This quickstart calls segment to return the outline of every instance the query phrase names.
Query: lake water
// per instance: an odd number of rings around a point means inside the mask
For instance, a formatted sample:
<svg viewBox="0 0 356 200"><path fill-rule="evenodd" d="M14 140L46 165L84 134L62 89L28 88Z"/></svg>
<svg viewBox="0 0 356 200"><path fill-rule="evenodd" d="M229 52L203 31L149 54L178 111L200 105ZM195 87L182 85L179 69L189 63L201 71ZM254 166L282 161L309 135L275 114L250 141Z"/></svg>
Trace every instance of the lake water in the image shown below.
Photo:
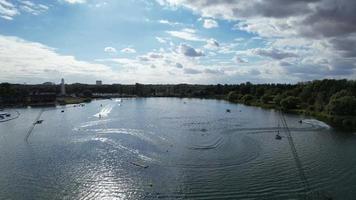
<svg viewBox="0 0 356 200"><path fill-rule="evenodd" d="M279 112L240 105L217 100L184 99L170 98L138 98L132 99L94 101L82 107L66 106L63 113L61 107L45 109L39 119L44 120L41 124L36 125L26 139L29 130L42 108L31 108L7 110L12 113L20 112L19 118L6 122L0 123L0 199L159 199L305 199L305 182L301 179L285 132L281 130L282 140L276 140L275 136L281 123ZM294 115L285 115L286 119L295 143L303 169L309 185L308 196L316 194L330 196L336 199L356 199L356 134L338 132L312 120L307 120L302 123L297 122L305 117ZM225 110L230 109L230 113Z"/></svg>

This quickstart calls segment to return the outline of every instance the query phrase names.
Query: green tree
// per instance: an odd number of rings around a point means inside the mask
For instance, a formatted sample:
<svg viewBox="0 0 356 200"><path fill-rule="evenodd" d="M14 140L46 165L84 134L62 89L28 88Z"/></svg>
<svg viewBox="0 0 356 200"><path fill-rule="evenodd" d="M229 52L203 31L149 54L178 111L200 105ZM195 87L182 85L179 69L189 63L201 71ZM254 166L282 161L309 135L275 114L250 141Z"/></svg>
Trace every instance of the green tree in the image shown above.
<svg viewBox="0 0 356 200"><path fill-rule="evenodd" d="M272 101L273 101L273 96L266 94L262 96L260 100L261 100L262 103L266 104Z"/></svg>
<svg viewBox="0 0 356 200"><path fill-rule="evenodd" d="M244 102L242 103L249 104L253 101L254 97L252 95L248 94L245 95L240 99Z"/></svg>
<svg viewBox="0 0 356 200"><path fill-rule="evenodd" d="M92 91L90 90L86 90L83 92L83 96L86 97L92 97Z"/></svg>
<svg viewBox="0 0 356 200"><path fill-rule="evenodd" d="M232 91L228 93L227 99L232 102L236 102L239 98L239 94L235 91Z"/></svg>
<svg viewBox="0 0 356 200"><path fill-rule="evenodd" d="M279 94L277 95L273 98L273 100L276 105L280 105L282 99L283 99L282 95Z"/></svg>
<svg viewBox="0 0 356 200"><path fill-rule="evenodd" d="M300 103L300 99L296 97L290 96L287 97L281 100L280 104L282 108L282 109L286 110L293 109L297 108Z"/></svg>
<svg viewBox="0 0 356 200"><path fill-rule="evenodd" d="M338 96L340 94L335 94L336 96L333 96L330 101L328 105L328 110L329 114L336 115L356 115L356 97L352 96Z"/></svg>

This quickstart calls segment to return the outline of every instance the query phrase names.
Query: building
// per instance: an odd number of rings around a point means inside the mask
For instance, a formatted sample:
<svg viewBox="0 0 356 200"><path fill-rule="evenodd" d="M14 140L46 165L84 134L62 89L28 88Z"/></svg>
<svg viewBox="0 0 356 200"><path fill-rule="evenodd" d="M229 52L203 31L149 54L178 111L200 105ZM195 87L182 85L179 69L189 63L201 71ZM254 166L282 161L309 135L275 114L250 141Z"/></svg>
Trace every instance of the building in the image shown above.
<svg viewBox="0 0 356 200"><path fill-rule="evenodd" d="M61 80L61 95L64 96L66 95L65 84L63 77Z"/></svg>
<svg viewBox="0 0 356 200"><path fill-rule="evenodd" d="M97 80L96 83L96 85L101 86L102 85L102 81L101 80Z"/></svg>

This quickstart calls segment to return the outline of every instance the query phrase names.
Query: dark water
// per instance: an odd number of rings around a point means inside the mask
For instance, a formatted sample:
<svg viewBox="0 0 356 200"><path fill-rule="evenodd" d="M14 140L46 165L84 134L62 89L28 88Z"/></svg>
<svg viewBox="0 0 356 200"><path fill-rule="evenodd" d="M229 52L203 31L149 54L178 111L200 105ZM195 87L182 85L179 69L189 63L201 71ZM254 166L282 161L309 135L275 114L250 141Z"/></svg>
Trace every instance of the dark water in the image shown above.
<svg viewBox="0 0 356 200"><path fill-rule="evenodd" d="M43 123L35 126L27 141L25 139L28 131L42 109L17 109L21 114L19 118L0 124L0 199L193 199L302 199L306 198L304 185L299 176L287 139L276 140L275 135L281 118L276 111L231 104L223 101L190 99L158 98L147 99L132 99L95 101L83 107L67 107L63 114L60 109L46 109L41 116ZM315 194L331 196L335 199L356 199L356 135L338 132L315 123L297 123L303 116L287 115L286 117L306 176L310 185L309 196ZM230 109L232 113L227 113L225 109Z"/></svg>

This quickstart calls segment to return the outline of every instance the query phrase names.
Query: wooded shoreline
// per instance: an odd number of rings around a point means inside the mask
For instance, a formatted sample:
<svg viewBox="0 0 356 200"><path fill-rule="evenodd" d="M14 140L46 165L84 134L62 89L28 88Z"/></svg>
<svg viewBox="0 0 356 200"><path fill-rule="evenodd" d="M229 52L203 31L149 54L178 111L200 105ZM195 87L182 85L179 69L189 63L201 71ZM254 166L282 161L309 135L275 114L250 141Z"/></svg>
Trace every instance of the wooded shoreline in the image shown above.
<svg viewBox="0 0 356 200"><path fill-rule="evenodd" d="M66 84L67 96L60 96L60 85L27 85L3 83L0 84L0 107L23 106L50 106L82 103L91 101L91 99L126 97L164 97L197 98L224 99L231 102L260 107L265 108L271 108L279 110L312 116L326 122L334 127L350 130L356 130L356 80L341 80L325 79L295 84L259 84L245 83L233 85L194 85L188 84L166 85L146 85L137 83L133 85L126 85L118 84L106 85L70 84Z"/></svg>

